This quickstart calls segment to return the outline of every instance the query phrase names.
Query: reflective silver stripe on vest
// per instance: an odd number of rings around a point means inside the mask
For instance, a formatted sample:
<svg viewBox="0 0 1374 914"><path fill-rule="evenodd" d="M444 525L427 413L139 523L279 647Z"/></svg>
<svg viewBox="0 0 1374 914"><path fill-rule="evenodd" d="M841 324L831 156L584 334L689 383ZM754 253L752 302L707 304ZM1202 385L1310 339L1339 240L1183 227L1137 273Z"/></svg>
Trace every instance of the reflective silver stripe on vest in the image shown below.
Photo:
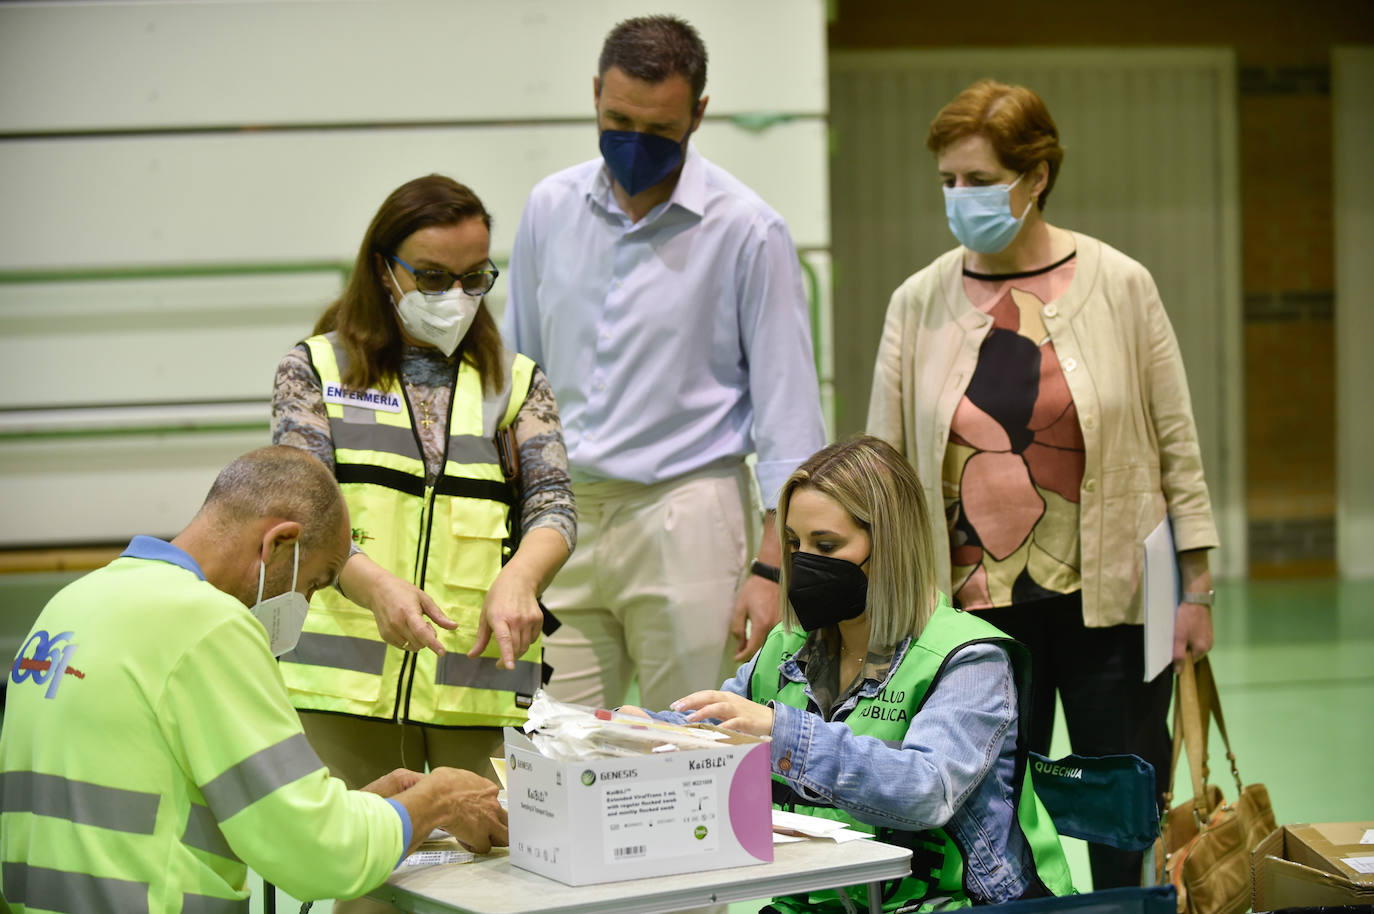
<svg viewBox="0 0 1374 914"><path fill-rule="evenodd" d="M414 431L408 426L403 427L383 424L375 422L375 414L369 410L363 410L367 415L364 422L351 421L346 414L344 418L330 417L330 428L334 449L348 449L369 450L413 456L419 453Z"/></svg>
<svg viewBox="0 0 1374 914"><path fill-rule="evenodd" d="M224 822L243 809L283 786L324 767L302 732L258 752L232 767L200 788L217 821Z"/></svg>
<svg viewBox="0 0 1374 914"><path fill-rule="evenodd" d="M369 639L319 633L303 632L295 649L282 656L282 661L349 670L362 673L381 676L385 664L387 644Z"/></svg>
<svg viewBox="0 0 1374 914"><path fill-rule="evenodd" d="M87 825L136 834L153 834L160 797L156 794L104 786L57 776L29 771L8 771L0 774L0 796L5 812L24 812L68 820L76 824Z"/></svg>
<svg viewBox="0 0 1374 914"><path fill-rule="evenodd" d="M375 422L376 411L368 408L349 404L343 404L343 416L346 421L357 423Z"/></svg>
<svg viewBox="0 0 1374 914"><path fill-rule="evenodd" d="M11 904L21 904L33 909L73 912L119 912L123 914L144 914L149 911L148 884L144 883L34 866L15 862L4 862L0 873L3 877L4 896Z"/></svg>
<svg viewBox="0 0 1374 914"><path fill-rule="evenodd" d="M210 809L204 805L192 803L189 809L187 827L181 839L183 844L215 855L237 861L239 859L230 847Z"/></svg>
<svg viewBox="0 0 1374 914"><path fill-rule="evenodd" d="M435 683L439 685L466 687L532 695L540 686L541 665L537 663L517 661L514 670L509 670L500 665L500 658L486 657L473 658L460 653L450 652L441 657L436 665Z"/></svg>
<svg viewBox="0 0 1374 914"><path fill-rule="evenodd" d="M499 462L499 455L493 441L489 438L467 435L454 435L449 437L448 460L462 464L495 464Z"/></svg>
<svg viewBox="0 0 1374 914"><path fill-rule="evenodd" d="M185 893L183 897L182 914L248 914L250 908L249 899L230 899Z"/></svg>
<svg viewBox="0 0 1374 914"><path fill-rule="evenodd" d="M413 457L416 452L414 433L411 428L388 425L373 422L363 423L350 422L346 419L331 418L330 425L334 449L367 450ZM448 440L447 459L461 464L496 463L499 458L494 444L490 439L472 435L451 435Z"/></svg>
<svg viewBox="0 0 1374 914"><path fill-rule="evenodd" d="M503 350L504 385L502 389L494 393L484 393L482 405L483 431L487 438L494 436L509 407L513 393L514 373L514 366L517 354L510 350ZM526 392L521 390L522 400Z"/></svg>

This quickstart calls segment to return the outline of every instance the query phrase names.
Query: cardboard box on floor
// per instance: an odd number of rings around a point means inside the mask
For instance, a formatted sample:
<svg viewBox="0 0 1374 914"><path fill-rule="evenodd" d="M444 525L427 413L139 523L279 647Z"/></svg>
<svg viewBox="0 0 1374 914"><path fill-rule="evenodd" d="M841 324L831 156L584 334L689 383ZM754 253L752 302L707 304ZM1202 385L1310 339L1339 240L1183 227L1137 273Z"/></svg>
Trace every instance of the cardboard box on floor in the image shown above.
<svg viewBox="0 0 1374 914"><path fill-rule="evenodd" d="M511 863L573 886L771 862L773 858L769 744L739 734L711 749L667 752L622 758L562 762L545 757L519 729L505 729Z"/></svg>
<svg viewBox="0 0 1374 914"><path fill-rule="evenodd" d="M1374 843L1361 843L1374 828L1374 821L1359 822L1286 825L1273 832L1252 851L1252 909L1257 912L1294 907L1374 904Z"/></svg>

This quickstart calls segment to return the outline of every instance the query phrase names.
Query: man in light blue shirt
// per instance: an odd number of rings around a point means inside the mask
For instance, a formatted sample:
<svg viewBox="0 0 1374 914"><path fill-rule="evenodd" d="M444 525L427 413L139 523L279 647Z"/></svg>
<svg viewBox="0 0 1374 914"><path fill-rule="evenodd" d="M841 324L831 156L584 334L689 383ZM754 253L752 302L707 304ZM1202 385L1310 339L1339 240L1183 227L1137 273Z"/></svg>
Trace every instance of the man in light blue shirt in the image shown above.
<svg viewBox="0 0 1374 914"><path fill-rule="evenodd" d="M594 91L602 157L554 174L534 187L521 220L511 259L511 289L503 327L508 343L543 366L557 397L579 512L579 548L544 597L565 625L546 642L546 657L555 670L549 690L562 699L600 706L620 705L631 677L638 672L643 704L658 708L694 690L714 687L755 652L778 617L779 594L771 574L780 550L770 517L777 491L794 468L825 443L808 313L795 247L782 218L751 190L703 157L688 143L705 110L706 51L694 28L673 17L653 16L618 23L603 44ZM767 510L762 539L745 456L757 453L757 483Z"/></svg>

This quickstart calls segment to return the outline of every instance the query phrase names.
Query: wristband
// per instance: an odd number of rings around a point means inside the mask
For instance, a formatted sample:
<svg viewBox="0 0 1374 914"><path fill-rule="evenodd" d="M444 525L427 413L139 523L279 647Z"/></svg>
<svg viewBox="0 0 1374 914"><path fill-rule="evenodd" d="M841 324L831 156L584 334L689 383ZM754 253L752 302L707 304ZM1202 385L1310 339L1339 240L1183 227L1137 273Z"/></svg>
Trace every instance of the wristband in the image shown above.
<svg viewBox="0 0 1374 914"><path fill-rule="evenodd" d="M1208 607L1212 607L1214 600L1214 590L1209 590L1198 592L1183 592L1181 602L1191 603Z"/></svg>
<svg viewBox="0 0 1374 914"><path fill-rule="evenodd" d="M780 568L755 560L750 567L751 574L770 580L776 583L780 581Z"/></svg>

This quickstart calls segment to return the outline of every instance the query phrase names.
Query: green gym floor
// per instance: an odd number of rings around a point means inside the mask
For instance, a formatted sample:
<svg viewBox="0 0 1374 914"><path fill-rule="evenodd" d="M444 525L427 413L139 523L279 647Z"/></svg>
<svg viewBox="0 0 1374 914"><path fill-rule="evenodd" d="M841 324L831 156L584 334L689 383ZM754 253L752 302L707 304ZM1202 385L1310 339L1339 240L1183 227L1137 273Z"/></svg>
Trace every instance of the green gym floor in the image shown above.
<svg viewBox="0 0 1374 914"><path fill-rule="evenodd" d="M1287 579L1220 582L1214 614L1217 643L1211 657L1242 778L1266 784L1280 824L1374 819L1374 580ZM1084 891L1091 885L1083 843L1069 839L1067 844L1076 884ZM1224 759L1214 747L1211 773L1228 798L1235 796ZM1068 740L1061 724L1055 739L1054 756L1068 754ZM281 895L277 911L296 914L300 903ZM1175 802L1192 794L1185 774L1180 779ZM731 905L731 914L757 911L758 903ZM263 911L260 887L255 886L252 913ZM315 903L311 914L328 914L330 902Z"/></svg>

